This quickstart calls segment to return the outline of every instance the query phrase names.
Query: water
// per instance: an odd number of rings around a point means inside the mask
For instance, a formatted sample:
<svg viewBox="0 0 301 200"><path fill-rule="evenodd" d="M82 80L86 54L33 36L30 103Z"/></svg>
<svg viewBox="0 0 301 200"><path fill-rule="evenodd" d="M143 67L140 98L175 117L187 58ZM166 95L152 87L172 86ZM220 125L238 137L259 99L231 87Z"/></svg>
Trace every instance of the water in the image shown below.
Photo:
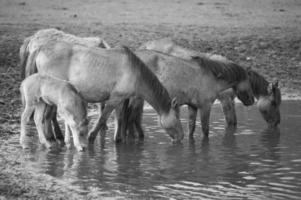
<svg viewBox="0 0 301 200"><path fill-rule="evenodd" d="M26 170L31 170L38 173L50 175L74 189L81 194L88 194L93 197L109 197L143 199L147 198L180 199L301 199L301 101L284 101L281 109L282 121L280 128L276 130L267 130L264 123L255 106L248 108L237 104L238 121L238 130L234 133L224 129L224 119L219 105L215 105L212 111L210 137L209 141L203 141L199 123L195 135L195 142L190 142L186 137L181 145L172 145L169 138L157 124L157 117L153 110L146 110L144 116L144 124L146 136L144 142L133 141L128 143L115 145L113 141L113 123L109 124L109 131L104 139L97 138L95 145L85 152L77 152L73 149L69 150L64 148L49 151L34 143L30 152L22 151L18 143L18 135L7 142L9 147L7 151L22 153L21 161ZM186 109L183 109L182 115L184 127L186 127Z"/></svg>

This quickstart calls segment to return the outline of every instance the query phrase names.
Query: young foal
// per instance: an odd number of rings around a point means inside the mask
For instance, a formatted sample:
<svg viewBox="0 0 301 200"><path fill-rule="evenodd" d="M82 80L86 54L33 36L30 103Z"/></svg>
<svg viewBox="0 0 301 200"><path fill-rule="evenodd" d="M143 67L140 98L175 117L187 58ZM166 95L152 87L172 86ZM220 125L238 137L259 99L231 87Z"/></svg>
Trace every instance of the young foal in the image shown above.
<svg viewBox="0 0 301 200"><path fill-rule="evenodd" d="M35 74L26 78L22 83L20 89L23 104L25 108L22 114L21 121L21 128L20 143L25 149L26 125L34 111L34 118L41 143L46 145L47 148L51 147L52 132L49 118L43 119L46 107L46 104L57 107L58 112L65 121L66 132L65 135L66 144L70 144L70 129L73 135L74 145L78 151L82 151L86 146L86 136L88 132L87 128L88 124L86 112L86 106L76 89L70 84L68 82L37 74Z"/></svg>
<svg viewBox="0 0 301 200"><path fill-rule="evenodd" d="M157 76L162 83L166 88L171 96L177 98L179 105L185 104L196 110L200 109L202 127L204 135L208 137L209 131L209 120L212 103L214 102L220 92L232 87L238 96L245 105L250 105L254 103L253 95L246 71L241 67L235 64L216 61L211 60L206 58L198 57L191 61L182 59L162 53L149 50L139 50L135 52L138 57L147 64L147 65ZM139 108L142 104L135 105L135 104L130 106L136 111L131 113L133 113L141 118L138 114ZM125 134L126 130L119 130L115 138L118 140L122 139L126 136L121 136L121 132ZM189 137L192 137L193 130ZM136 126L136 128L141 128Z"/></svg>
<svg viewBox="0 0 301 200"><path fill-rule="evenodd" d="M257 105L261 114L267 123L269 127L274 127L278 125L280 121L280 113L279 109L281 101L281 93L278 87L278 84L274 84L269 88L274 88L268 92L268 81L264 79L265 78L252 70L248 70L248 73L254 95L258 101ZM228 59L222 56L214 54L207 53L203 53L186 48L176 44L171 38L162 38L164 39L155 40L147 42L141 45L139 49L148 49L170 54L171 55L185 59L191 60L195 56L206 57L213 60L219 60L223 62L229 61ZM220 93L217 98L221 102L227 125L230 126L236 126L237 120L235 110L235 105L234 101L235 95L234 91L231 88ZM194 131L197 110L189 107L189 133Z"/></svg>

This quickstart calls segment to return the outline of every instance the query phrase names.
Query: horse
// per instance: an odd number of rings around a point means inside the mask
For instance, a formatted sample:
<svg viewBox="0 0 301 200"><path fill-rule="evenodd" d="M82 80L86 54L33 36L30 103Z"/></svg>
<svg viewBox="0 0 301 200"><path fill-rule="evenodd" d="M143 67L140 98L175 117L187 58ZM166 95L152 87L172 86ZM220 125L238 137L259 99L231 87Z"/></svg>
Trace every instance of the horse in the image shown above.
<svg viewBox="0 0 301 200"><path fill-rule="evenodd" d="M275 83L270 83L262 76L255 71L250 69L248 72L249 77L254 95L257 100L257 106L260 112L264 119L267 123L269 127L276 127L280 122L280 113L279 109L281 101L281 94L280 90L278 86L278 81L273 82ZM208 58L222 61L226 62L229 60L227 58L220 55L200 52L189 49L181 46L177 44L170 38L165 38L157 40L151 41L142 44L138 49L146 49L153 50L169 54L178 57L185 59L191 60L193 56L203 56ZM218 99L221 103L225 117L227 126L237 126L237 119L235 109L235 105L234 101L235 95L234 91L231 89L229 89L219 94ZM189 109L190 113L189 123L190 125L189 129L190 131L194 130L195 122L196 110ZM268 88L273 88L273 89L268 91Z"/></svg>
<svg viewBox="0 0 301 200"><path fill-rule="evenodd" d="M97 47L109 49L111 48L109 44L104 40L102 38L96 37L79 37L62 31L54 28L51 28L47 29L43 29L38 31L33 35L24 39L23 43L20 48L19 55L20 58L21 76L22 79L30 75L30 72L26 71L26 65L29 54L33 52L41 46L47 44L48 42L55 41L62 41L69 42L74 44L78 44L90 47Z"/></svg>
<svg viewBox="0 0 301 200"><path fill-rule="evenodd" d="M50 42L29 55L27 66L28 70L38 72L42 74L50 75L63 80L66 80L76 87L86 101L91 103L106 102L106 105L100 117L88 136L89 142L93 143L99 130L105 128L107 119L114 108L123 101L133 96L137 96L144 99L156 110L159 115L161 125L174 142L180 142L184 136L183 130L179 118L179 107L176 98L171 99L167 91L162 85L156 76L148 68L130 49L125 46L119 49L105 49L89 47L63 42Z"/></svg>
<svg viewBox="0 0 301 200"><path fill-rule="evenodd" d="M57 42L61 41L70 43L83 45L89 47L97 47L109 49L111 48L109 44L104 40L98 37L79 37L62 31L54 28L44 29L38 31L30 37L25 38L23 43L20 48L19 57L20 55L21 77L23 79L37 71L30 71L31 67L26 67L28 60L29 55L38 49L42 46L46 45L50 42ZM64 138L62 134L56 117L53 117L52 122L57 138L59 142L63 142ZM98 105L101 112L104 107L103 105ZM46 108L46 110L51 110L51 108ZM56 116L55 112L51 115ZM53 107L52 110L56 110Z"/></svg>
<svg viewBox="0 0 301 200"><path fill-rule="evenodd" d="M25 79L21 84L20 89L23 104L25 107L21 117L21 126L20 143L24 149L26 146L25 142L26 134L26 125L29 121L32 114L34 113L34 119L38 133L40 142L48 148L52 146L51 142L55 141L51 134L51 125L48 120L44 121L44 114L46 110L46 104L56 107L58 112L65 122L65 140L66 144L70 144L70 131L72 132L74 145L78 151L82 151L87 147L86 136L88 133L88 124L86 107L86 103L82 100L81 96L73 86L66 81L59 80L51 77L38 74L33 74Z"/></svg>
<svg viewBox="0 0 301 200"><path fill-rule="evenodd" d="M212 105L219 93L229 88L233 88L240 100L246 105L252 105L254 102L253 94L246 70L242 67L232 62L223 62L206 58L207 57L196 57L192 60L186 60L166 54L150 50L138 50L134 52L157 76L160 81L166 88L171 96L177 98L179 105L189 105L189 109L200 110L201 120L203 133L206 138L209 134L209 120L211 108ZM120 130L115 134L119 134L115 138L121 140L125 137L121 135L126 131L124 130ZM137 111L133 112L137 115L139 108L140 104L136 105L130 105ZM191 139L193 136L193 130L189 134Z"/></svg>

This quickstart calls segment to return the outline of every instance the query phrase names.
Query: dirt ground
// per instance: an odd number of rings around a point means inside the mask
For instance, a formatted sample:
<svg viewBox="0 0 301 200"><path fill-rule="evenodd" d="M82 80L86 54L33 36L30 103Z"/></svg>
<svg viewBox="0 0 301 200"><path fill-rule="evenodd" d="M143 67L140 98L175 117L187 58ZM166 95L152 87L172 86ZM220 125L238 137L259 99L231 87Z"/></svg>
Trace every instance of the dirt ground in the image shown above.
<svg viewBox="0 0 301 200"><path fill-rule="evenodd" d="M21 81L18 54L19 48L24 38L31 35L36 31L43 28L58 27L64 31L83 36L100 36L113 46L120 45L126 45L132 48L136 48L143 42L164 37L171 37L184 46L205 52L211 52L223 55L242 65L251 67L262 74L269 80L279 79L284 98L300 98L301 80L301 2L297 0L267 0L263 1L257 0L192 0L188 1L180 0L151 1L145 0L120 0L116 1L104 0L88 0L83 3L79 0L67 1L56 0L50 1L28 0L0 0L0 139L2 144L4 140L19 132L20 102L18 89ZM45 177L24 172L17 158L9 159L0 153L0 199L29 198L71 199L76 197L71 195L72 191L67 189L59 193L54 193L56 189L60 191L59 183L53 181L51 177L47 177L48 182L53 183L51 187L43 181Z"/></svg>

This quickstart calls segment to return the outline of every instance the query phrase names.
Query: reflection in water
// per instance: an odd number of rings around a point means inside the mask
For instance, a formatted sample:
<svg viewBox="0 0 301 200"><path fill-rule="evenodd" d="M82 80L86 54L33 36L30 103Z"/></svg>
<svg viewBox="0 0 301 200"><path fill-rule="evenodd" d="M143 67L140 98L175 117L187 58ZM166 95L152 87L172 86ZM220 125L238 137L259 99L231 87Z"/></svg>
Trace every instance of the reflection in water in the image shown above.
<svg viewBox="0 0 301 200"><path fill-rule="evenodd" d="M301 195L301 135L299 131L301 127L300 118L301 108L297 107L300 102L284 102L282 108L282 123L280 128L274 129L266 129L265 124L255 107L247 108L238 104L237 108L239 124L237 129L225 129L223 116L218 105L213 108L210 136L209 140L203 139L198 122L195 140L184 139L182 144L175 145L170 143L170 139L157 124L156 115L152 110L146 110L144 117L144 124L146 132L145 142L130 141L125 144L114 144L113 139L113 124L109 123L109 130L106 135L98 138L95 145L91 147L85 152L78 152L73 149L68 150L64 148L49 150L37 145L37 139L34 140L32 149L23 152L23 162L27 169L55 177L76 188L78 192L97 198L103 196L140 199L147 198L153 198L198 199L202 198L213 199L300 199ZM16 137L9 141L10 145L7 151L13 152L18 150L18 138ZM184 128L188 122L183 118ZM185 109L182 116L186 116Z"/></svg>

